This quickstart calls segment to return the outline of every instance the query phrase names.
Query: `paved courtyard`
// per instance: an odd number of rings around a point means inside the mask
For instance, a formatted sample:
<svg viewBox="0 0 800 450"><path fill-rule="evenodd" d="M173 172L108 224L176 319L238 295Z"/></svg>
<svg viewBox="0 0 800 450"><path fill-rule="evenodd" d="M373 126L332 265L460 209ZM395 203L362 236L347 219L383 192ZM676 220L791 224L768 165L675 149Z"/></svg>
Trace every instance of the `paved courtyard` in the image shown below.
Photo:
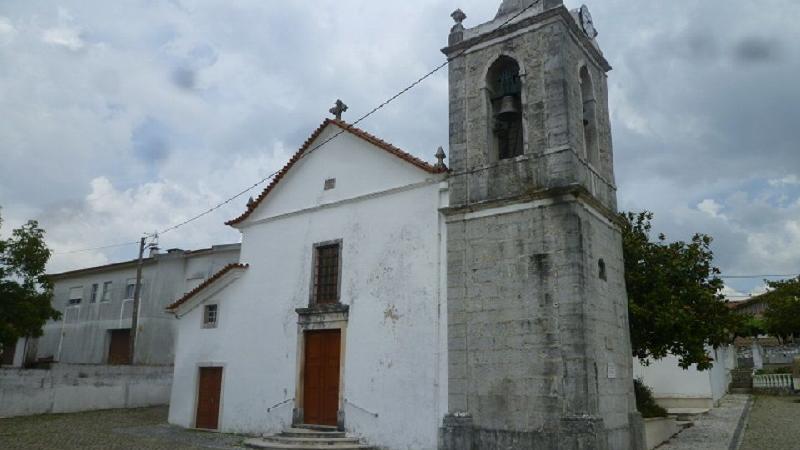
<svg viewBox="0 0 800 450"><path fill-rule="evenodd" d="M192 431L166 425L167 407L132 409L69 414L60 414L0 419L0 449L7 450L25 449L102 450L153 449L157 450L242 449L243 436ZM800 397L774 397L760 396L755 398L740 450L798 450L800 446ZM747 401L747 396L730 395L725 398L720 407L696 419L693 427L683 431L659 450L729 450L739 419Z"/></svg>
<svg viewBox="0 0 800 450"><path fill-rule="evenodd" d="M240 449L244 437L238 436L185 430L166 425L168 408L164 407L139 409L102 411L84 413L44 415L27 417L0 419L0 449L6 450L19 449L105 450L150 449L162 450L229 449Z"/></svg>
<svg viewBox="0 0 800 450"><path fill-rule="evenodd" d="M685 430L659 448L659 450L729 450L742 414L746 407L749 395L728 395L722 399L718 408L714 408L709 413L696 417L693 421L695 425Z"/></svg>
<svg viewBox="0 0 800 450"><path fill-rule="evenodd" d="M776 397L758 396L755 400L746 430L741 450L777 450L781 449L793 450L800 449L800 397Z"/></svg>

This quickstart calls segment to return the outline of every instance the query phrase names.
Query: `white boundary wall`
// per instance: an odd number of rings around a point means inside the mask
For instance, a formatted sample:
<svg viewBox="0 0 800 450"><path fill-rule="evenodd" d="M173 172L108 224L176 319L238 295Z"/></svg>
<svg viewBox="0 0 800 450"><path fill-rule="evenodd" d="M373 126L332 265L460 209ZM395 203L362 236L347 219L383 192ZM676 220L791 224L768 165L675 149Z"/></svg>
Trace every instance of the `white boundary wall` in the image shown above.
<svg viewBox="0 0 800 450"><path fill-rule="evenodd" d="M63 413L96 410L144 407L169 404L173 368L169 366L104 366L55 364L51 370L0 369L0 417L20 416L50 413Z"/></svg>
<svg viewBox="0 0 800 450"><path fill-rule="evenodd" d="M666 408L713 408L727 392L731 381L731 371L735 366L736 350L731 346L708 350L709 354L714 360L714 367L707 371L698 371L695 365L685 370L679 366L677 357L669 356L661 360L654 361L648 366L643 366L638 359L634 358L634 377L643 379L644 383L652 389L655 398L660 405Z"/></svg>

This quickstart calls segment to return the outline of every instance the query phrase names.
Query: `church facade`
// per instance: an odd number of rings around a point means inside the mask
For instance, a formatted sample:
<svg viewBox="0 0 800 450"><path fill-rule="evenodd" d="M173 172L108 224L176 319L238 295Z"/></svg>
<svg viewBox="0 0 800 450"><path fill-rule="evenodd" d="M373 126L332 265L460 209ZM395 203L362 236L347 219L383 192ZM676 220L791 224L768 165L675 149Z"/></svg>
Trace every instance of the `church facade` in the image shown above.
<svg viewBox="0 0 800 450"><path fill-rule="evenodd" d="M560 0L504 1L494 20L470 29L464 27L465 14L458 10L445 52L450 64L450 165L445 167L441 150L436 164L425 162L341 120L343 103L332 111L338 118L325 120L243 215L227 223L242 232L241 263L230 265L169 307L179 319L170 422L186 427L261 434L300 428L346 432L375 447L390 449L641 449L641 418L635 411L620 228L617 215L606 79L610 67L595 41L596 32L586 7L570 12Z"/></svg>

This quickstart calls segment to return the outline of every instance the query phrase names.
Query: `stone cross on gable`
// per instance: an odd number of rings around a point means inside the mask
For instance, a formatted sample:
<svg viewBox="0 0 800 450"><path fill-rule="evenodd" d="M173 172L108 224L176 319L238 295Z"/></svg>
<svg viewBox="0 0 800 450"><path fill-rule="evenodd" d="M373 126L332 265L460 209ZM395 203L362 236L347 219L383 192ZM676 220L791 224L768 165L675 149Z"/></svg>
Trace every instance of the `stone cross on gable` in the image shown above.
<svg viewBox="0 0 800 450"><path fill-rule="evenodd" d="M342 114L348 110L348 106L339 99L339 100L336 101L335 105L331 110L330 108L330 113L334 115L337 120L341 120L342 116Z"/></svg>

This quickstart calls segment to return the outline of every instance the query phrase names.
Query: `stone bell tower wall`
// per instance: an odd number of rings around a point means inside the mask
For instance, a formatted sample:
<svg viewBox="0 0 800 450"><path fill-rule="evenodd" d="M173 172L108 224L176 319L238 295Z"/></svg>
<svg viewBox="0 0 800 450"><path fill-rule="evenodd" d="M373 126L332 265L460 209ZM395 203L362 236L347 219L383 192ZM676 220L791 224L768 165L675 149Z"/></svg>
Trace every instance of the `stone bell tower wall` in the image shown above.
<svg viewBox="0 0 800 450"><path fill-rule="evenodd" d="M641 419L635 411L621 234L616 215L616 193L605 73L611 69L595 44L578 26L572 14L558 2L544 1L546 7L501 27L502 17L468 31L455 26L446 53L450 59L450 206L445 211L448 230L448 340L449 414L445 419L440 442L441 449L641 449L640 434ZM524 152L519 156L503 159L492 153L493 111L486 79L490 66L502 56L514 59L520 68ZM592 109L596 155L590 157L585 128L587 105Z"/></svg>
<svg viewBox="0 0 800 450"><path fill-rule="evenodd" d="M607 103L606 75L607 63L579 29L564 7L560 7L509 25L494 32L457 43L444 51L450 56L450 121L451 169L456 176L451 179L451 205L464 205L530 194L538 190L569 186L582 186L607 209L616 211L616 188L614 180L612 146ZM525 150L521 157L499 161L487 150L491 139L489 98L486 92L486 74L489 68L501 56L511 57L520 64L523 87L522 96ZM580 79L578 70L586 65L594 84L598 109L599 164L591 166L584 152Z"/></svg>

